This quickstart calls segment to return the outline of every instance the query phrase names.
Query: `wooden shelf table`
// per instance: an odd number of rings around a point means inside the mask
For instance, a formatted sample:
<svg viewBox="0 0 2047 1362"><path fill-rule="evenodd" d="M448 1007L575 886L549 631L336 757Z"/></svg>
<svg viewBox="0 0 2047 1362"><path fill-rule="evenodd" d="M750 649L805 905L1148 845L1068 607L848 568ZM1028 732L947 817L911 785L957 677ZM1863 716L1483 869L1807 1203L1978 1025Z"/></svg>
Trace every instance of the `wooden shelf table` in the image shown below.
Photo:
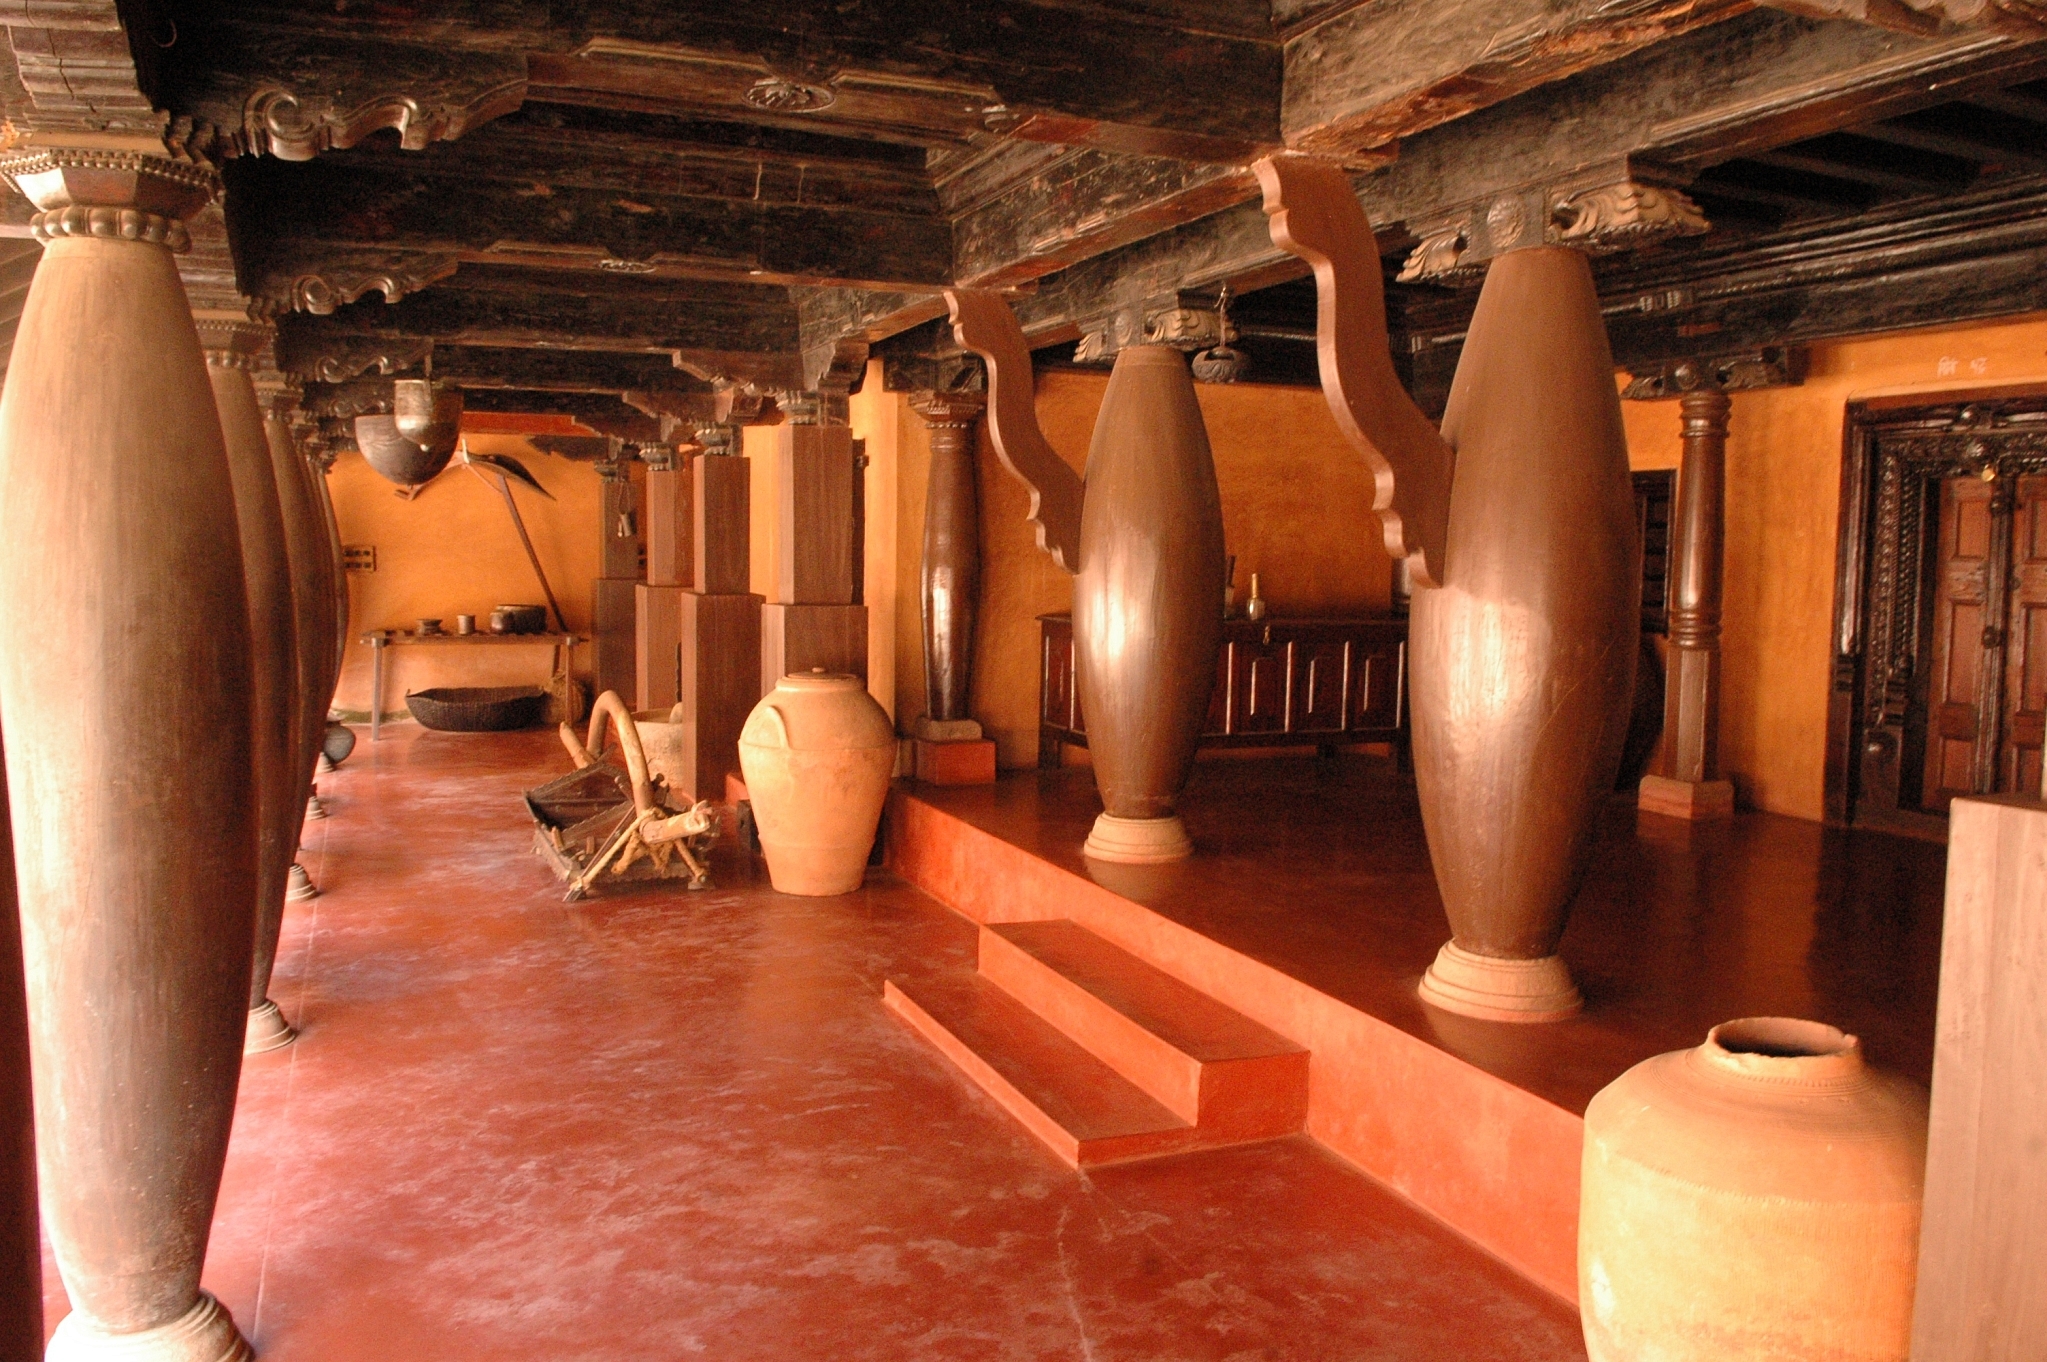
<svg viewBox="0 0 2047 1362"><path fill-rule="evenodd" d="M372 695L370 709L372 742L380 739L387 648L396 645L429 644L451 644L481 646L551 645L555 649L556 664L549 677L571 673L574 647L585 640L572 633L483 633L461 634L448 632L427 634L397 630L378 630L361 635L361 641L371 646L373 658Z"/></svg>

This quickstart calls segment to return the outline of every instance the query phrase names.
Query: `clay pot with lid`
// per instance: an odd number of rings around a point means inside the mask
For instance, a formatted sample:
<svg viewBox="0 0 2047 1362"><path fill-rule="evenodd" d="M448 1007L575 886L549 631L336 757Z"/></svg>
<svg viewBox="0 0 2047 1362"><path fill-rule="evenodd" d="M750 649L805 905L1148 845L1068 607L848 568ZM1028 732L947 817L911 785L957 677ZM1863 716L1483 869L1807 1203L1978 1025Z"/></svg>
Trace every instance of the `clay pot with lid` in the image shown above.
<svg viewBox="0 0 2047 1362"><path fill-rule="evenodd" d="M1870 1070L1856 1038L1817 1022L1753 1017L1721 1024L1695 1049L1660 1055L1635 1066L1596 1096L1586 1111L1579 1238L1580 1303L1591 1362L1715 1362L1732 1357L1799 1362L1904 1362L1909 1353L1926 1144L1927 1097L1917 1084Z"/></svg>
<svg viewBox="0 0 2047 1362"><path fill-rule="evenodd" d="M857 677L819 671L786 676L750 713L738 740L740 760L773 887L788 894L826 897L860 889L896 761L897 741L891 721Z"/></svg>

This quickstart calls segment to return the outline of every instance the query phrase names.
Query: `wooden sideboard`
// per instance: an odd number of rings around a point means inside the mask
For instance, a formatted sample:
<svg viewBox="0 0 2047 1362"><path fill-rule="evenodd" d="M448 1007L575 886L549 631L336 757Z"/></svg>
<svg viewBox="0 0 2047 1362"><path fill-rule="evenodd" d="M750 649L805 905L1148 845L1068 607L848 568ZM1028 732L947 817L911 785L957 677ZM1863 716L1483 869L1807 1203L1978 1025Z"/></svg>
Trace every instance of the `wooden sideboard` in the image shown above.
<svg viewBox="0 0 2047 1362"><path fill-rule="evenodd" d="M1407 722L1404 671L1407 619L1388 616L1332 619L1226 619L1202 747L1335 746L1389 741L1405 756ZM1061 744L1088 745L1075 675L1071 618L1065 614L1041 615L1040 766L1059 766Z"/></svg>

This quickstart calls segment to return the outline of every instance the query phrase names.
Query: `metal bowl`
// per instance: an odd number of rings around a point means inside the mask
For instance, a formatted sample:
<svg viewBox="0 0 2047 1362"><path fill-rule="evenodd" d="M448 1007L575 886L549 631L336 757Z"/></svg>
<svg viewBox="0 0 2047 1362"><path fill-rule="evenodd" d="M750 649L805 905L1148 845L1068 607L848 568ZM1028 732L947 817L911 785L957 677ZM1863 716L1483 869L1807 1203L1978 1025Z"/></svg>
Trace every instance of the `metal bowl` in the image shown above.
<svg viewBox="0 0 2047 1362"><path fill-rule="evenodd" d="M536 687L440 687L410 693L405 697L408 710L422 726L436 731L464 732L503 731L530 727L540 719L547 693Z"/></svg>

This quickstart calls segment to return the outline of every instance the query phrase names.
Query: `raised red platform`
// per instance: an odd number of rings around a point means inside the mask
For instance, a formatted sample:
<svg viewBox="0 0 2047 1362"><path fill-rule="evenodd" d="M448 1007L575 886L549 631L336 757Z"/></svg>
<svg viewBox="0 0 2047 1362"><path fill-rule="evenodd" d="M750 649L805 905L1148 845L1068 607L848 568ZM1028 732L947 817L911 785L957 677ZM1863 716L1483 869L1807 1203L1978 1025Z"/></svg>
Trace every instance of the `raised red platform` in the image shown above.
<svg viewBox="0 0 2047 1362"><path fill-rule="evenodd" d="M1860 1034L1873 1060L1925 1082L1930 1072L1944 848L1757 813L1704 825L1639 812L1618 795L1561 950L1588 1001L1580 1018L1536 1027L1477 1022L1424 1006L1414 987L1447 933L1409 780L1380 758L1202 762L1181 810L1198 848L1192 861L1155 868L1086 863L1079 852L1098 806L1088 770L1018 773L984 787L898 786L887 818L890 864L912 882L984 927L979 974L925 987L931 1002L892 990L890 1002L966 1068L1010 1067L973 1075L1071 1162L1089 1163L1251 1137L1285 1119L1286 1083L1267 1073L1205 1132L1187 1084L1199 1085L1205 1036L1266 1034L1283 1042L1261 1059L1308 1052L1304 1130L1557 1294L1574 1300L1576 1215L1583 1110L1593 1093L1641 1058L1696 1043L1714 1022L1757 1013L1816 1017ZM1171 1035L1194 1003L1160 1001L1175 983L1213 1009Z"/></svg>

